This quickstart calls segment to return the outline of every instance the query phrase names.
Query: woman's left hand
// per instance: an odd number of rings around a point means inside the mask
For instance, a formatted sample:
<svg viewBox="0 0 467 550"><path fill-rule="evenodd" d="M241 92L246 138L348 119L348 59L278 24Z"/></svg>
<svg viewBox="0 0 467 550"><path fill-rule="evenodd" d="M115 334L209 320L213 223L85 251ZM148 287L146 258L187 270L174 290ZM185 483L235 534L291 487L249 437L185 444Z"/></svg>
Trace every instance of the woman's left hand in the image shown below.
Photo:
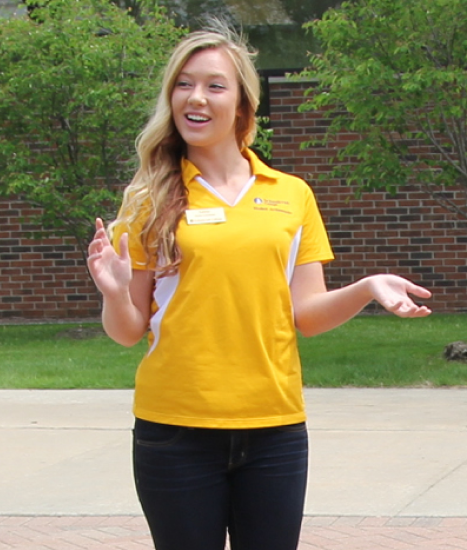
<svg viewBox="0 0 467 550"><path fill-rule="evenodd" d="M427 306L416 304L408 294L424 299L431 298L431 292L427 289L417 285L402 277L390 274L380 274L367 277L366 280L369 291L373 299L380 303L386 310L400 317L426 317L432 312Z"/></svg>

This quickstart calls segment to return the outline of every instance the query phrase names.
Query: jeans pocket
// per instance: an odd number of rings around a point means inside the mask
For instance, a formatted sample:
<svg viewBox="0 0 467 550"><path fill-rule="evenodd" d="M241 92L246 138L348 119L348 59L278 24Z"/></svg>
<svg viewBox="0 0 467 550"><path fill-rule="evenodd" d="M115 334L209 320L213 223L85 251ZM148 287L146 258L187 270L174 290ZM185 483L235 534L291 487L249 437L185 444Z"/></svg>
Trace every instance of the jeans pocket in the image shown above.
<svg viewBox="0 0 467 550"><path fill-rule="evenodd" d="M151 422L139 419L135 419L134 436L135 444L139 446L150 447L167 447L175 444L182 438L187 429L185 427Z"/></svg>

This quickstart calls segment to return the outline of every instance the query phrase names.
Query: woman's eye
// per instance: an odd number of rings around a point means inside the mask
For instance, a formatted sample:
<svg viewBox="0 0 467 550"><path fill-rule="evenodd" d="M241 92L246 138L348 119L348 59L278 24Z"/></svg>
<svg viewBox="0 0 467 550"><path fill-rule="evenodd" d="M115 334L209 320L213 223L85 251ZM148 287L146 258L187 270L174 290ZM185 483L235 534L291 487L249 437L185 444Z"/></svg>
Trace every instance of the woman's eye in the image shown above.
<svg viewBox="0 0 467 550"><path fill-rule="evenodd" d="M182 81L178 81L176 84L177 87L188 87L190 86L189 82L181 80Z"/></svg>
<svg viewBox="0 0 467 550"><path fill-rule="evenodd" d="M214 83L210 85L211 88L219 90L224 89L225 89L225 86L224 86L220 84Z"/></svg>

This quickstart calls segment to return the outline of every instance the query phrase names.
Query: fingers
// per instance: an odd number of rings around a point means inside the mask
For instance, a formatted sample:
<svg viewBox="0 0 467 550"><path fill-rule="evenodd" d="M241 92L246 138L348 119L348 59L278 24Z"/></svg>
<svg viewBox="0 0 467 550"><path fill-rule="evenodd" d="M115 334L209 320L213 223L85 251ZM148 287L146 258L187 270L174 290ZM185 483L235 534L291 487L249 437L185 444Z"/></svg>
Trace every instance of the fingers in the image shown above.
<svg viewBox="0 0 467 550"><path fill-rule="evenodd" d="M431 314L431 309L424 305L419 305L415 303L411 300L410 302L411 306L408 311L407 317L425 317ZM411 294L422 299L426 299L431 298L432 294L427 288L416 285L414 283L410 283L409 288L406 290ZM409 297L406 298L410 299Z"/></svg>
<svg viewBox="0 0 467 550"><path fill-rule="evenodd" d="M403 318L419 318L426 317L432 313L430 309L425 306L416 306L409 309L406 309L392 312L396 315Z"/></svg>
<svg viewBox="0 0 467 550"><path fill-rule="evenodd" d="M88 262L92 261L96 259L101 256L102 250L102 248L101 243L92 241L94 242L88 247Z"/></svg>
<svg viewBox="0 0 467 550"><path fill-rule="evenodd" d="M97 218L95 224L96 230L92 240L88 248L88 252L91 256L92 253L101 252L104 246L110 244L103 222L101 218Z"/></svg>
<svg viewBox="0 0 467 550"><path fill-rule="evenodd" d="M103 246L101 240L94 240L89 244L88 251L87 264L92 276L94 276L94 269L97 264L96 262L101 259L102 255Z"/></svg>
<svg viewBox="0 0 467 550"><path fill-rule="evenodd" d="M94 237L95 240L98 239L102 240L104 245L110 244L106 230L102 219L97 217L96 222L96 231Z"/></svg>
<svg viewBox="0 0 467 550"><path fill-rule="evenodd" d="M429 290L424 287L422 287L413 283L410 283L408 289L407 289L409 293L414 295L420 298L422 298L426 299L431 298L432 294Z"/></svg>
<svg viewBox="0 0 467 550"><path fill-rule="evenodd" d="M128 237L128 233L123 233L120 238L119 245L120 251L120 255L121 259L130 262L129 246L128 242L129 238Z"/></svg>
<svg viewBox="0 0 467 550"><path fill-rule="evenodd" d="M390 312L400 317L407 318L412 318L425 317L431 314L431 310L425 305L420 306L414 302L407 296L406 300L401 300L386 308Z"/></svg>
<svg viewBox="0 0 467 550"><path fill-rule="evenodd" d="M431 314L432 312L432 310L426 306L423 306L419 307L414 317L425 317Z"/></svg>
<svg viewBox="0 0 467 550"><path fill-rule="evenodd" d="M94 264L102 257L102 253L104 248L105 240L108 240L104 226L104 224L101 218L97 218L95 223L96 231L91 242L88 247L88 255L87 262L90 269L92 275L93 272Z"/></svg>
<svg viewBox="0 0 467 550"><path fill-rule="evenodd" d="M412 295L422 299L427 299L431 297L431 292L425 288L415 284L404 278L389 274L375 277L374 282L377 283L377 291L374 297L386 310L400 317L404 317L409 318L414 317L425 317L431 314L431 309L424 305L419 305L414 302L410 296Z"/></svg>

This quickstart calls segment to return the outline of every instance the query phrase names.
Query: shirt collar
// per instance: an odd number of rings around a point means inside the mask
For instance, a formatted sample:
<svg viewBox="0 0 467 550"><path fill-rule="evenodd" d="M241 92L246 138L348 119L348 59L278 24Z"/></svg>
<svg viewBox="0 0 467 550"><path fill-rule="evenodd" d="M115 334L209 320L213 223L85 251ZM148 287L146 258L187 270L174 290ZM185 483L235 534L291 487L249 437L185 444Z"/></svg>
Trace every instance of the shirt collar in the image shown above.
<svg viewBox="0 0 467 550"><path fill-rule="evenodd" d="M249 161L253 175L255 175L257 179L263 179L276 181L278 179L279 175L278 171L271 168L261 161L255 153L249 148L242 149L242 155ZM185 185L186 185L196 177L201 175L200 171L192 162L183 157L181 165L183 178Z"/></svg>
<svg viewBox="0 0 467 550"><path fill-rule="evenodd" d="M252 174L258 178L262 178L272 180L277 180L279 176L278 171L271 168L258 158L258 157L250 148L246 148L242 151L242 155L249 160L252 171Z"/></svg>

